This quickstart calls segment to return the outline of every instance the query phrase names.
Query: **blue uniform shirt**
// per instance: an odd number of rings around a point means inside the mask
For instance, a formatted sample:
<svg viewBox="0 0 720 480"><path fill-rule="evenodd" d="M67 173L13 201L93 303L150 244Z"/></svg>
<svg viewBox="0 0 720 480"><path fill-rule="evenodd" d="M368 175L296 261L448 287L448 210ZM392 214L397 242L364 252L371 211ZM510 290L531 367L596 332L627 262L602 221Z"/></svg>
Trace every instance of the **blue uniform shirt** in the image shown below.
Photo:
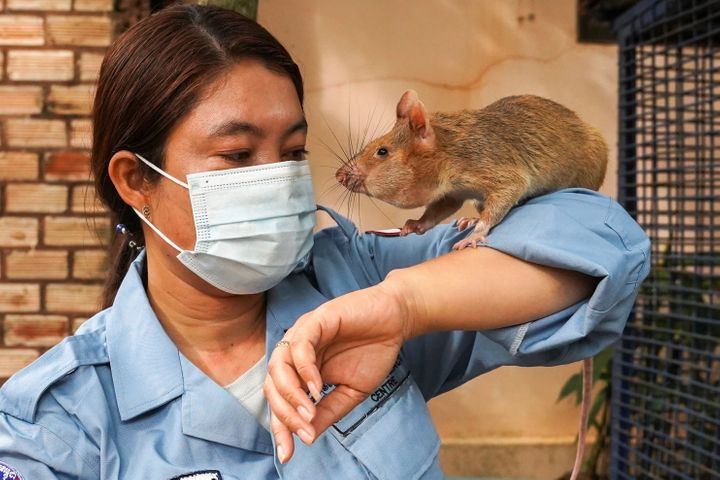
<svg viewBox="0 0 720 480"><path fill-rule="evenodd" d="M620 336L640 284L649 270L649 240L636 223L613 200L589 190L569 189L536 198L516 208L488 236L489 246L532 262L579 271L601 279L590 299L556 313L522 325L477 332L459 331L432 333L409 340L390 374L375 392L308 447L298 440L294 457L285 466L277 463L271 434L225 390L183 357L162 328L150 306L140 277L143 255L131 266L112 306L87 321L75 335L67 338L7 381L0 392L0 478L14 470L26 480L65 479L214 479L315 478L442 479L438 461L439 439L428 412L426 401L496 367L507 365L551 365L572 362L595 354ZM266 349L269 358L274 345L302 314L339 295L379 283L393 269L409 266L450 251L453 244L467 234L450 225L440 225L423 235L389 238L367 233L360 235L348 220L328 210L339 226L318 232L310 259L268 294ZM469 280L475 282L492 281L492 271L477 271Z"/></svg>

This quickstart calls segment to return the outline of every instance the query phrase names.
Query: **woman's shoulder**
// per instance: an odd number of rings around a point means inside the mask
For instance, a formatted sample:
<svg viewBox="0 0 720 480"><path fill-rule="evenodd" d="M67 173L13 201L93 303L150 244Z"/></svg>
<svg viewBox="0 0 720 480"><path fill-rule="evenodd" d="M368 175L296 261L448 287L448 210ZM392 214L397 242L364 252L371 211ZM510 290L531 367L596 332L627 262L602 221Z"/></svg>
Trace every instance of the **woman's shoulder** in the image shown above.
<svg viewBox="0 0 720 480"><path fill-rule="evenodd" d="M45 396L51 395L54 390L69 382L91 383L100 381L94 367L109 363L105 336L105 325L108 309L97 314L83 324L75 335L69 336L47 351L29 365L19 371L7 380L0 390L0 412L30 423L35 421L38 407ZM82 396L84 389L70 390L70 395Z"/></svg>

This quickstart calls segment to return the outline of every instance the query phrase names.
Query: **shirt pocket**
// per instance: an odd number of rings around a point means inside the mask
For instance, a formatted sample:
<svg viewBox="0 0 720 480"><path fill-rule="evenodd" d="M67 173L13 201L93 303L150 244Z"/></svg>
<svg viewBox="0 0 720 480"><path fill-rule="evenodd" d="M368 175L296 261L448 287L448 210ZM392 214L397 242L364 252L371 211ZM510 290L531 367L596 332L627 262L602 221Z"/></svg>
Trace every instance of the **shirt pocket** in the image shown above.
<svg viewBox="0 0 720 480"><path fill-rule="evenodd" d="M370 396L329 429L333 436L352 454L371 476L380 480L415 479L422 477L431 467L438 468L436 459L440 445L440 441L423 397L402 357L399 357L392 371Z"/></svg>

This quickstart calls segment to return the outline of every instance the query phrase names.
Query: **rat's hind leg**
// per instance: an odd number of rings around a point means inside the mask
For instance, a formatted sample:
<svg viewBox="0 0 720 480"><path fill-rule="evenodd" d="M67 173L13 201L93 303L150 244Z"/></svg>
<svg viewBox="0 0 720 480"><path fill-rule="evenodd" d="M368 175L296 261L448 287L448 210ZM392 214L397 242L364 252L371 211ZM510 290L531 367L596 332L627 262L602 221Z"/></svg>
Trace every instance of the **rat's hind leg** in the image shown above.
<svg viewBox="0 0 720 480"><path fill-rule="evenodd" d="M456 250L460 250L469 246L474 248L477 244L486 242L486 236L491 228L500 222L523 195L525 191L524 185L514 187L496 191L486 197L483 207L479 214L474 230L464 239L456 243L452 248Z"/></svg>
<svg viewBox="0 0 720 480"><path fill-rule="evenodd" d="M419 220L407 220L401 231L401 235L406 235L410 233L422 234L449 216L460 208L463 204L463 200L455 197L443 197L434 201L427 206L425 211Z"/></svg>

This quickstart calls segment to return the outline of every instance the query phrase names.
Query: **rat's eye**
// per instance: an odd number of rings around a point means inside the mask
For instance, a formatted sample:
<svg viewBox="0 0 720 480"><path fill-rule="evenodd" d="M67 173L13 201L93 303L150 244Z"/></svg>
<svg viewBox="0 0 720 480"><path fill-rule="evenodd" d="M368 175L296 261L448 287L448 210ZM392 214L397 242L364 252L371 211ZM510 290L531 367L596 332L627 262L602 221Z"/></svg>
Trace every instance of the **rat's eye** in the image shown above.
<svg viewBox="0 0 720 480"><path fill-rule="evenodd" d="M388 154L388 150L386 148L382 147L377 150L376 155L381 156L385 156Z"/></svg>

